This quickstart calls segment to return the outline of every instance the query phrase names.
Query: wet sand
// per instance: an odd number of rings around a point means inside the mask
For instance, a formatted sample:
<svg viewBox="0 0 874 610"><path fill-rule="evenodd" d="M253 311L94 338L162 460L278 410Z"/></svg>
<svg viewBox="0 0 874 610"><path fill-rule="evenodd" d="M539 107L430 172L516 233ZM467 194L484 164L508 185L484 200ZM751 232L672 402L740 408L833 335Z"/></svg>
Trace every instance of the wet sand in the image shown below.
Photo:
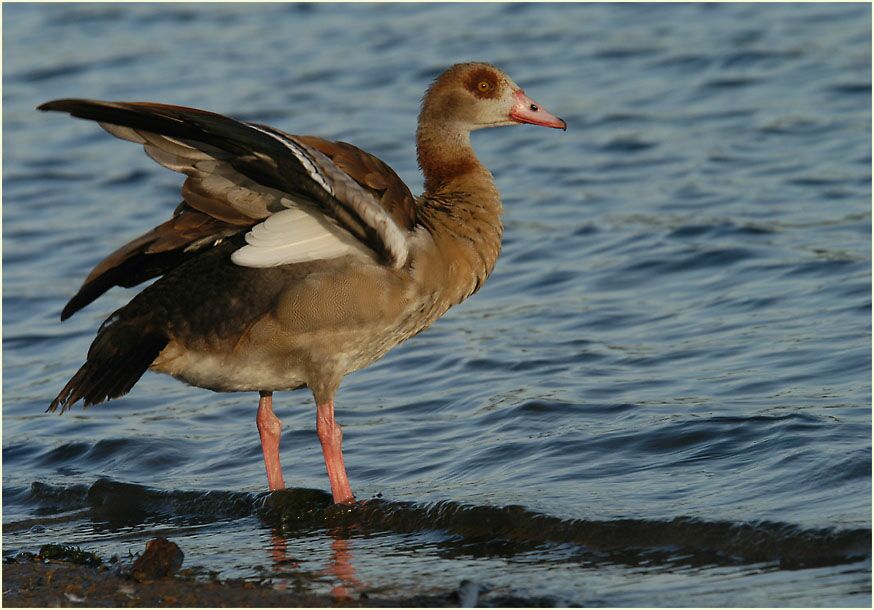
<svg viewBox="0 0 874 610"><path fill-rule="evenodd" d="M428 596L413 596L403 599L391 599L354 595L344 595L342 591L336 591L334 596L321 596L273 588L269 582L259 583L240 580L207 580L196 578L197 570L184 570L174 577L138 582L120 573L118 569L104 566L94 567L78 565L68 562L48 560L20 560L2 565L2 603L4 607L271 607L451 607L460 605L458 593L454 591Z"/></svg>
<svg viewBox="0 0 874 610"><path fill-rule="evenodd" d="M129 562L113 557L108 563L92 552L75 547L59 545L44 545L39 554L23 553L5 557L2 566L2 607L471 607L475 606L510 607L538 607L554 605L552 600L523 598L498 594L492 595L475 582L463 581L457 589L426 587L427 592L402 596L388 596L354 590L344 582L339 583L327 594L312 595L310 577L301 573L293 580L270 580L221 579L203 568L191 567L179 570L184 555L176 544L159 537L147 543L146 548Z"/></svg>

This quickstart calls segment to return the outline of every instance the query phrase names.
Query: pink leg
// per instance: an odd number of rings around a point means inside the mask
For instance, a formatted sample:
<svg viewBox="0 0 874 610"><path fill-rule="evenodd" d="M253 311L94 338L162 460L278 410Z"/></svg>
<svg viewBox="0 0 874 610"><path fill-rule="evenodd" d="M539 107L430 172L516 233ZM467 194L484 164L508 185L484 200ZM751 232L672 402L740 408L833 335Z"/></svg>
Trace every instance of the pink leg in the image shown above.
<svg viewBox="0 0 874 610"><path fill-rule="evenodd" d="M281 434L281 422L272 411L272 392L261 391L256 421L261 441L268 482L269 490L273 491L285 488L279 456L279 445Z"/></svg>
<svg viewBox="0 0 874 610"><path fill-rule="evenodd" d="M348 479L342 455L342 432L341 428L334 418L334 408L333 399L317 407L317 432L321 444L332 491L334 503L348 503L355 502Z"/></svg>

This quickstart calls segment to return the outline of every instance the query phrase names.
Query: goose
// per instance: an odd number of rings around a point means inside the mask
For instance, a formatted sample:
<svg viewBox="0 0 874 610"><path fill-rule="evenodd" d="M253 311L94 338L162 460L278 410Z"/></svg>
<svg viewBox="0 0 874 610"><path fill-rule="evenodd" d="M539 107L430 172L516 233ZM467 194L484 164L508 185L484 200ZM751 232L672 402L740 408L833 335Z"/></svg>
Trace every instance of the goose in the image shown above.
<svg viewBox="0 0 874 610"><path fill-rule="evenodd" d="M270 492L285 488L279 453L281 422L272 409L273 392L308 387L316 403L316 427L335 504L355 502L342 456L342 431L334 415L334 398L343 377L374 362L395 346L431 326L445 311L477 292L492 271L499 254L503 230L501 200L491 173L475 156L469 134L480 128L529 124L566 130L566 123L535 102L504 72L488 63L453 64L433 81L422 100L416 135L417 160L424 177L424 192L416 198L395 172L380 159L348 143L286 133L274 128L197 109L156 103L62 99L38 107L94 121L113 136L141 145L154 162L184 175L180 203L170 219L117 249L97 264L61 312L63 321L115 286L128 287L159 277L101 324L84 362L47 408L63 413L81 399L85 407L127 394L147 370L167 374L193 386L220 392L260 392L256 419Z"/></svg>

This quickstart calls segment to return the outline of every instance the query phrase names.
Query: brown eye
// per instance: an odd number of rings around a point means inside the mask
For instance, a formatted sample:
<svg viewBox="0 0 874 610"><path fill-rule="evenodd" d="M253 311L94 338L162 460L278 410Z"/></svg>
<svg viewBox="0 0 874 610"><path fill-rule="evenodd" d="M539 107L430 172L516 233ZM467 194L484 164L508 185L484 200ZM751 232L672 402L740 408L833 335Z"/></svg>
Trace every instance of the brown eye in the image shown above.
<svg viewBox="0 0 874 610"><path fill-rule="evenodd" d="M485 92L489 91L492 87L491 83L487 81L480 81L477 86L480 92Z"/></svg>

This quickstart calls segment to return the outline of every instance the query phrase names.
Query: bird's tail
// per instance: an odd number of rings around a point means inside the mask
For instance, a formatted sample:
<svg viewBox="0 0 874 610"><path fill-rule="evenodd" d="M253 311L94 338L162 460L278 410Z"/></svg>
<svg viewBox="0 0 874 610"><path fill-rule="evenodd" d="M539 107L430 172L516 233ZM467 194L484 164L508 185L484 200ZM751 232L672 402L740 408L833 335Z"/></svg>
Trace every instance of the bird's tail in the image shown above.
<svg viewBox="0 0 874 610"><path fill-rule="evenodd" d="M127 318L123 307L110 317L101 327L89 350L87 360L51 403L47 410L54 412L60 405L62 414L79 400L84 398L84 407L124 395L133 387L168 343L167 335L152 323L139 317Z"/></svg>

